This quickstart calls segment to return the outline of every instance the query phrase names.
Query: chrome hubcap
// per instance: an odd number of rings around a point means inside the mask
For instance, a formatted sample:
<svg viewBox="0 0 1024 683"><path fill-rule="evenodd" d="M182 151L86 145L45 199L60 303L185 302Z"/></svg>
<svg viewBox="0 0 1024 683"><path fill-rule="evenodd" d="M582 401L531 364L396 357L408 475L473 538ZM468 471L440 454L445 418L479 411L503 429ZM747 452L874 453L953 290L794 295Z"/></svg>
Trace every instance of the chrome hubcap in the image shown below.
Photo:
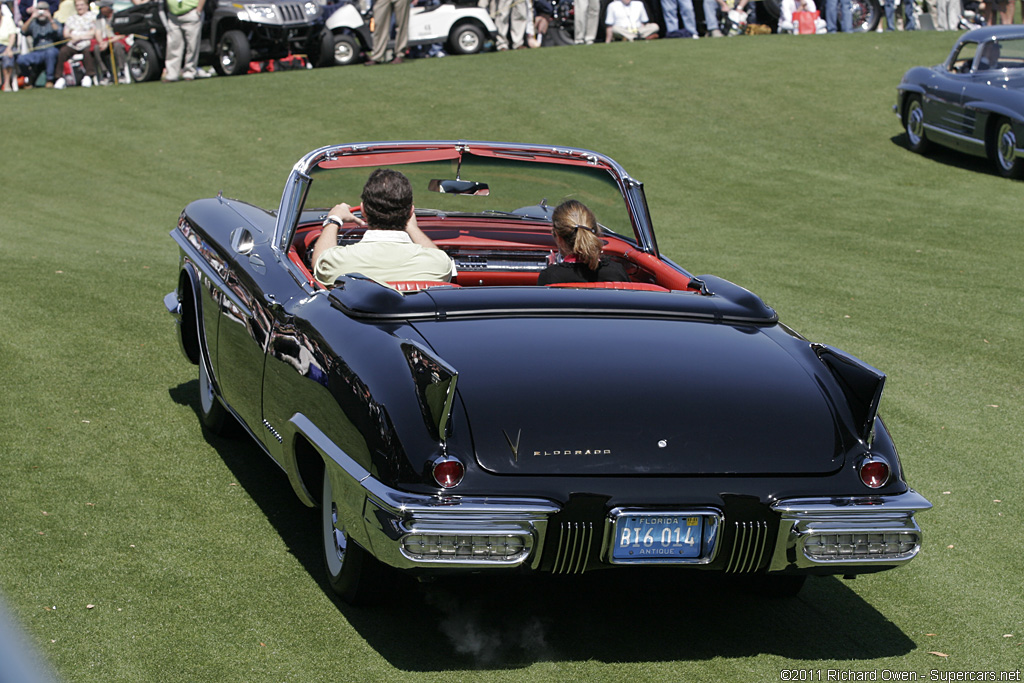
<svg viewBox="0 0 1024 683"><path fill-rule="evenodd" d="M353 59L353 50L349 44L343 42L336 45L334 49L334 55L336 63L344 65Z"/></svg>
<svg viewBox="0 0 1024 683"><path fill-rule="evenodd" d="M479 46L478 36L473 31L464 31L459 38L459 44L462 49L468 52L472 52L477 50Z"/></svg>
<svg viewBox="0 0 1024 683"><path fill-rule="evenodd" d="M332 576L338 576L344 563L347 544L347 540L344 532L338 528L338 512L336 504L332 501L332 491L329 477L325 474L324 480L323 513L323 538L326 562Z"/></svg>
<svg viewBox="0 0 1024 683"><path fill-rule="evenodd" d="M1009 169L1013 167L1016 157L1016 142L1015 135L1010 124L1005 123L1000 126L997 142L997 152L1000 165L1005 169Z"/></svg>
<svg viewBox="0 0 1024 683"><path fill-rule="evenodd" d="M200 358L199 390L202 412L207 416L212 410L215 399L212 384L209 379L209 375L206 369L205 358Z"/></svg>
<svg viewBox="0 0 1024 683"><path fill-rule="evenodd" d="M923 124L924 118L923 111L919 103L915 103L911 107L907 119L907 132L912 144L916 144L920 141L923 134Z"/></svg>

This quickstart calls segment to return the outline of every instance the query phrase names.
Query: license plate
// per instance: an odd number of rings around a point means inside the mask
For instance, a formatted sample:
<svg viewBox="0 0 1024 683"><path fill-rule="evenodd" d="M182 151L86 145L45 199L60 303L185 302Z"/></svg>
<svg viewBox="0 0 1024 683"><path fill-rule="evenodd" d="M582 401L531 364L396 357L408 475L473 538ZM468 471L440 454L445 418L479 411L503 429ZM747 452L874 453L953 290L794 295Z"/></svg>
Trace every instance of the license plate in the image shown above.
<svg viewBox="0 0 1024 683"><path fill-rule="evenodd" d="M704 519L703 515L671 514L626 514L616 519L613 560L644 561L652 562L696 558L701 557L704 526Z"/></svg>

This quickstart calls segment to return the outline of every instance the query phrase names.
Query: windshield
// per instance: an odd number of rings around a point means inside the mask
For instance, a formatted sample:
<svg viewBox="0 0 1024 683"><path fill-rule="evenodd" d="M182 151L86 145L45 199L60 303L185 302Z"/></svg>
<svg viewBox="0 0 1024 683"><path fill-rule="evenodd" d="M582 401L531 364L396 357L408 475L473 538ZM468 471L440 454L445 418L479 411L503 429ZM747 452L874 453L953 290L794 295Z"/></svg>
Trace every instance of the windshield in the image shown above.
<svg viewBox="0 0 1024 683"><path fill-rule="evenodd" d="M634 231L626 203L613 175L604 168L491 157L479 157L464 153L460 159L423 161L416 163L389 163L380 165L401 172L408 177L413 187L414 203L418 213L436 211L451 215L513 215L528 225L535 223L539 230L549 231L550 211L566 199L577 199L591 208L601 225L619 234L634 238ZM364 182L377 165L352 168L335 168L328 160L310 172L311 181L303 209L307 211L326 211L339 202L358 205Z"/></svg>

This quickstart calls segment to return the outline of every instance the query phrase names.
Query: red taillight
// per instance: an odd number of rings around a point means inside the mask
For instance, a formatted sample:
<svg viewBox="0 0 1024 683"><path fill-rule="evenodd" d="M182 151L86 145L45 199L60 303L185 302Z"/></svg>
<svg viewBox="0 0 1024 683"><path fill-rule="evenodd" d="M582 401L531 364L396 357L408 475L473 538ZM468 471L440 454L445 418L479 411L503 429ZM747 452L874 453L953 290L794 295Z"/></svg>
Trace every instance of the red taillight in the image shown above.
<svg viewBox="0 0 1024 683"><path fill-rule="evenodd" d="M890 476L890 468L888 464L884 459L877 458L875 459L866 460L861 464L859 473L862 483L868 487L874 489L880 488L886 484Z"/></svg>
<svg viewBox="0 0 1024 683"><path fill-rule="evenodd" d="M433 477L439 486L447 489L458 485L461 481L465 473L465 467L458 459L452 458L446 458L435 463L432 471Z"/></svg>

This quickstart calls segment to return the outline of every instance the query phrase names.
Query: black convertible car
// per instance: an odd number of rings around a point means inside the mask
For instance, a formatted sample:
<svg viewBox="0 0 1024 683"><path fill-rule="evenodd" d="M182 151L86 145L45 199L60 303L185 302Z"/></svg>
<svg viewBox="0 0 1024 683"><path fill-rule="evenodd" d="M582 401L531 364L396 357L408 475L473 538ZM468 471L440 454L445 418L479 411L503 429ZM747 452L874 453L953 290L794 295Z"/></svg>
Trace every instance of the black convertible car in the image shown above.
<svg viewBox="0 0 1024 683"><path fill-rule="evenodd" d="M604 568L666 566L734 575L771 592L793 593L810 573L852 575L904 565L918 554L922 536L914 514L931 506L905 482L893 440L876 413L885 377L880 371L830 346L810 342L785 326L757 296L721 278L693 275L660 254L641 184L609 157L582 149L491 142L433 141L333 145L312 151L293 165L278 207L268 210L219 196L188 204L171 234L181 251L177 289L166 297L186 357L199 368L200 410L204 426L217 431L236 420L284 470L303 503L322 507L322 544L331 585L346 601L363 602L380 590L390 567L415 576L459 572L531 571L570 574ZM380 282L352 272L327 289L313 279L308 257L330 206L357 198L371 169L400 169L414 184L417 223L458 265L454 282ZM553 206L570 196L591 207L604 228L604 253L627 269L630 282L537 286L538 273L557 257L550 221ZM352 226L338 237L343 244L358 240L364 229Z"/></svg>
<svg viewBox="0 0 1024 683"><path fill-rule="evenodd" d="M897 100L894 109L904 127L910 148L919 153L925 153L933 143L992 160L1000 174L1006 177L1018 177L1024 173L1024 151L1017 146L1017 141L1024 138L1024 25L1002 25L976 29L963 34L957 41L945 62L933 67L915 67L906 72L898 87Z"/></svg>

